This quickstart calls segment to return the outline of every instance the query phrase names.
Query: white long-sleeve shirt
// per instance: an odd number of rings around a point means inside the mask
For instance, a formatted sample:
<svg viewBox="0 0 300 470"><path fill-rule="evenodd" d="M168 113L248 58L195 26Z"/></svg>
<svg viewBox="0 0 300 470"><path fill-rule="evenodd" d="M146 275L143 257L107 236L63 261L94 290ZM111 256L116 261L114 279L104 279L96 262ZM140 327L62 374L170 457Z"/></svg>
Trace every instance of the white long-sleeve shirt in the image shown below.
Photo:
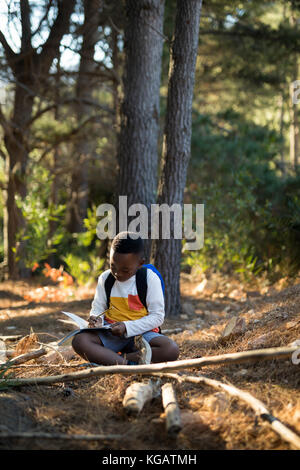
<svg viewBox="0 0 300 470"><path fill-rule="evenodd" d="M110 302L110 307L105 316L107 320L120 321L124 322L126 329L125 337L132 337L161 326L164 320L165 312L165 306L163 293L160 279L155 272L147 268L147 294L146 298L147 310L139 300L136 285L136 275L132 276L127 281L121 282L116 279L111 291ZM111 270L105 270L99 277L94 299L91 306L90 315L98 315L107 309L107 301L104 283Z"/></svg>

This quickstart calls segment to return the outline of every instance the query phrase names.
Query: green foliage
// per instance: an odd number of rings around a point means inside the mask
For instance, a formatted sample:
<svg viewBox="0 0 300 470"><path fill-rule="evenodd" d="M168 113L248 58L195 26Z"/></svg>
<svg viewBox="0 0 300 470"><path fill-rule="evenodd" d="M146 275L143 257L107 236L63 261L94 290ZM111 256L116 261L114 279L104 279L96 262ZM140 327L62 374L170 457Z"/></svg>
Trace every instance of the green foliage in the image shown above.
<svg viewBox="0 0 300 470"><path fill-rule="evenodd" d="M80 286L89 282L93 282L100 273L104 263L104 259L100 259L97 255L101 244L96 235L96 228L97 222L95 206L88 210L87 218L84 220L85 232L79 233L69 234L64 227L63 220L65 213L66 206L62 204L55 206L49 202L50 198L52 179L48 170L35 164L30 177L30 191L22 202L19 198L17 201L18 206L21 210L26 221L26 226L18 236L18 241L26 240L26 257L25 262L27 267L32 267L35 263L47 258L52 253L56 253L58 258L64 261L67 267L67 270ZM50 227L49 225L51 221L57 222L54 233L50 236Z"/></svg>
<svg viewBox="0 0 300 470"><path fill-rule="evenodd" d="M49 256L49 254L56 252L58 246L61 242L65 235L65 231L61 223L62 218L65 212L65 205L61 204L55 205L50 202L51 187L53 178L50 174L48 170L38 165L33 165L28 186L30 190L23 201L17 197L16 202L18 206L21 210L26 222L25 227L18 233L18 242L22 240L26 241L26 254L25 263L27 267L32 267L34 263ZM49 232L49 225L51 221L57 222L55 230L51 236Z"/></svg>
<svg viewBox="0 0 300 470"><path fill-rule="evenodd" d="M89 247L93 245L97 239L96 233L96 229L98 221L96 215L96 207L94 204L91 209L89 207L87 210L87 216L83 221L85 229L85 232L74 234L74 237L77 238L79 247Z"/></svg>
<svg viewBox="0 0 300 470"><path fill-rule="evenodd" d="M63 259L67 266L67 270L76 281L80 285L86 285L93 282L97 276L99 276L104 264L105 259L100 259L97 255L93 253L89 253L85 256L81 257L72 253L68 253Z"/></svg>
<svg viewBox="0 0 300 470"><path fill-rule="evenodd" d="M195 115L192 148L192 162L189 175L190 193L194 203L205 203L205 230L204 247L198 252L187 252L184 263L188 265L200 265L203 270L210 269L237 272L244 278L257 274L264 270L273 270L277 264L283 270L300 269L299 257L300 253L300 193L299 178L291 177L286 180L279 176L274 168L279 139L275 132L264 127L245 122L241 116L230 112L215 117L226 126L227 132L222 132L208 116ZM196 185L191 183L198 181L202 182Z"/></svg>
<svg viewBox="0 0 300 470"><path fill-rule="evenodd" d="M35 140L35 142L40 142L54 145L65 140L67 140L72 132L75 125L74 119L69 118L59 121L54 118L49 114L45 114L38 120L33 127L32 132L32 136Z"/></svg>
<svg viewBox="0 0 300 470"><path fill-rule="evenodd" d="M74 239L77 243L73 243L71 252L64 256L62 256L63 261L66 263L68 272L75 278L76 282L80 285L85 285L95 280L99 275L103 267L105 260L100 258L97 253L98 253L101 246L101 242L96 235L96 228L98 221L96 217L96 208L93 204L93 207L87 211L87 218L84 219L84 226L86 230L85 232L73 234Z"/></svg>
<svg viewBox="0 0 300 470"><path fill-rule="evenodd" d="M300 175L284 178L277 171L277 166L288 158L278 159L279 152L288 151L291 119L289 108L289 84L296 79L295 64L300 42L298 21L293 25L291 14L297 13L295 1L231 0L219 0L210 2L203 2L193 108L200 110L202 114L194 113L193 128L192 156L187 187L192 203L205 203L205 246L198 252L186 252L182 263L189 266L201 265L202 269L218 269L237 272L245 278L265 270L272 272L292 272L300 267ZM115 157L118 139L116 129L114 96L109 87L98 87L93 94L93 101L101 106L89 106L94 119L86 123L86 115L78 119L76 103L72 100L76 86L77 58L72 65L60 64L65 73L56 73L58 63L53 63L49 84L34 102L34 115L39 117L26 127L24 142L30 153L26 199L17 201L27 222L17 239L26 241L25 260L28 267L55 253L57 263L64 259L69 271L79 284L84 284L97 276L103 265L100 255L101 243L96 236L96 210L94 206L88 212L84 233L70 234L65 227L66 204L70 201L72 171L76 143L85 138L94 143L92 153L83 161L88 167L89 203L112 202L117 172ZM161 131L164 125L169 77L170 48L175 26L176 0L166 2L164 18L164 34L169 40L163 41L160 120ZM114 52L117 68L110 71L120 76L124 54L123 38L119 37L119 52L114 50L110 15L105 26L99 29L101 49L105 56L105 63L114 68ZM61 186L55 207L50 201L53 176L42 165L53 169ZM8 124L13 100L11 83L7 88L9 98L3 108ZM124 12L114 7L113 23L123 29ZM80 6L75 30L70 32L80 43L82 11ZM4 161L0 160L0 183L6 182ZM4 200L0 197L0 228L2 233ZM5 160L5 139L1 139L0 151ZM0 234L0 258L3 258L3 239ZM2 61L4 77L7 64ZM52 161L53 151L57 151L56 159ZM53 103L60 104L53 110Z"/></svg>

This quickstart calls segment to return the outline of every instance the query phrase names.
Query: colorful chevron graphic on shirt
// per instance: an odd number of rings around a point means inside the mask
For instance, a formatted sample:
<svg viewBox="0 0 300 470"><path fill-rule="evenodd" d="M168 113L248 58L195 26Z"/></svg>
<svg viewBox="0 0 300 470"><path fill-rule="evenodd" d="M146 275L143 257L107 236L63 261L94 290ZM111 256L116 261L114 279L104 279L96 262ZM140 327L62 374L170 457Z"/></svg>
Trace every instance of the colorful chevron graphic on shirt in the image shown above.
<svg viewBox="0 0 300 470"><path fill-rule="evenodd" d="M141 302L138 295L133 295L129 294L128 298L120 297L110 297L110 306L107 314L106 315L106 320L119 321L136 320L141 318L148 314L146 309Z"/></svg>

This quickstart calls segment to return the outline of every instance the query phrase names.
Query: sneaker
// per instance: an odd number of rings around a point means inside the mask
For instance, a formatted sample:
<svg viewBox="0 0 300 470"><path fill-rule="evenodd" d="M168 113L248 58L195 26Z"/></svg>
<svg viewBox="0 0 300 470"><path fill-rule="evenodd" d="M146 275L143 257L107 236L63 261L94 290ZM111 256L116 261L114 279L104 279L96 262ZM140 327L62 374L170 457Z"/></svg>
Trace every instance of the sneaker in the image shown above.
<svg viewBox="0 0 300 470"><path fill-rule="evenodd" d="M134 340L135 346L139 352L139 357L140 355L138 362L139 365L144 364L150 364L151 362L152 354L152 350L149 343L144 339L142 335L137 335L139 336L135 336Z"/></svg>

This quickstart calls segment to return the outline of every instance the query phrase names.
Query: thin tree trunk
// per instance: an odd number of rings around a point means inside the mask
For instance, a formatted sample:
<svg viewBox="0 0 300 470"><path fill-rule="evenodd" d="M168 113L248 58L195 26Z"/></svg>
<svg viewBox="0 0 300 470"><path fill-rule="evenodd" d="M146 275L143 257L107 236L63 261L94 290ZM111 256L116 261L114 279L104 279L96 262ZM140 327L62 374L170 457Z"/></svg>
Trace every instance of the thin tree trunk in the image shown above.
<svg viewBox="0 0 300 470"><path fill-rule="evenodd" d="M294 102L293 98L294 92L294 87L293 82L298 79L298 72L299 68L297 55L294 55L294 72L290 86L290 162L293 169L296 172L298 164L299 142L299 134L298 111L298 105ZM290 18L290 22L291 26L296 27L297 23L297 20L295 16L295 12L292 11Z"/></svg>
<svg viewBox="0 0 300 470"><path fill-rule="evenodd" d="M121 122L121 112L120 110L122 97L121 96L121 89L120 85L121 81L119 78L121 73L121 69L123 64L122 56L119 49L118 43L120 31L115 24L115 22L112 22L111 42L112 54L112 61L114 73L114 78L112 82L113 99L114 115L114 126L117 136L120 132ZM105 269L110 269L110 251L112 240L107 239L103 241L101 251L97 254L101 258L105 258L105 263L103 267Z"/></svg>
<svg viewBox="0 0 300 470"><path fill-rule="evenodd" d="M96 86L95 77L93 74L95 70L94 53L95 55L95 46L98 40L98 29L102 4L102 0L84 0L84 12L85 16L83 28L83 38L79 71L76 89L76 95L77 101L76 110L78 123L92 115L93 109L87 102L92 100L93 96L93 92ZM83 221L87 214L88 200L88 164L93 147L90 135L90 126L85 126L84 134L80 133L78 140L75 145L75 152L74 165L71 183L71 193L69 215L68 228L71 233L84 231L84 226Z"/></svg>
<svg viewBox="0 0 300 470"><path fill-rule="evenodd" d="M5 135L4 140L7 152L6 170L7 184L4 198L5 202L4 209L4 224L5 238L6 242L4 248L4 263L7 264L8 270L7 275L11 278L16 278L19 270L21 275L25 273L25 267L22 261L26 247L24 241L19 241L17 247L17 233L25 229L25 221L20 210L17 206L16 201L16 196L23 200L26 196L26 170L28 158L28 152L26 142L27 136L24 130L27 117L31 115L33 106L33 98L23 87L16 85L14 105L14 111L12 119L13 124L9 131ZM16 254L21 260L18 267L16 263Z"/></svg>
<svg viewBox="0 0 300 470"><path fill-rule="evenodd" d="M75 0L63 0L58 3L58 11L46 41L41 47L41 52L37 53L31 44L32 30L31 32L30 9L29 0L20 0L21 22L21 49L19 53L15 53L9 45L3 33L0 30L0 41L4 51L8 66L14 77L14 106L11 119L5 121L1 112L1 122L4 132L4 141L7 153L6 170L6 187L4 197L5 204L4 213L4 262L7 266L7 277L13 278L28 272L25 268L24 262L26 246L26 242L22 241L16 246L18 233L25 228L25 222L21 212L17 207L16 198L23 200L27 194L26 181L26 170L28 158L28 150L27 139L30 132L27 125L31 118L34 98L44 88L53 59L57 56L61 39L68 29L70 17L75 5Z"/></svg>
<svg viewBox="0 0 300 470"><path fill-rule="evenodd" d="M290 162L293 169L296 170L298 163L299 141L299 131L298 116L298 112L297 105L293 103L294 86L291 83L290 88Z"/></svg>
<svg viewBox="0 0 300 470"><path fill-rule="evenodd" d="M58 177L57 173L59 158L59 149L56 147L53 154L53 164L52 168L53 174L53 179L51 184L50 201L51 207L55 210L57 203L57 195L59 187L58 182ZM57 59L57 65L55 89L55 102L56 104L54 114L54 119L59 122L60 112L60 97L61 75L61 67L60 65L61 55L59 51ZM49 227L48 242L51 241L57 228L57 220L49 220ZM48 262L50 266L55 267L56 262L56 258L55 253L51 253L48 257Z"/></svg>
<svg viewBox="0 0 300 470"><path fill-rule="evenodd" d="M285 146L284 127L285 105L286 105L285 100L285 87L280 90L278 106L279 104L279 132L281 140L280 149L280 154L282 177L286 177L287 163L285 156ZM282 67L284 75L281 79L285 82L286 73L287 69L287 59L283 61ZM287 18L287 5L288 4L284 3L283 8L283 15L282 15L284 22Z"/></svg>
<svg viewBox="0 0 300 470"><path fill-rule="evenodd" d="M125 29L124 45L125 55L125 68L123 80L124 86L124 97L121 107L121 128L119 138L118 158L119 172L117 195L126 196L128 206L138 203L145 205L149 213L151 204L155 202L156 197L157 177L159 114L159 98L163 36L163 26L164 0L126 0L126 11L127 23ZM150 241L145 240L146 252L146 259L150 253ZM129 221L133 219L129 217Z"/></svg>
<svg viewBox="0 0 300 470"><path fill-rule="evenodd" d="M111 36L112 34L112 57L113 69L117 78L119 76L121 63L120 53L118 45L119 34L115 26L113 26ZM115 79L112 84L113 90L114 116L114 124L119 133L120 123L120 104L121 100L119 86L119 80Z"/></svg>
<svg viewBox="0 0 300 470"><path fill-rule="evenodd" d="M279 105L280 111L279 109L280 114L279 121L279 132L281 140L280 151L281 162L281 166L282 176L285 176L286 172L285 152L284 137L283 133L284 123L284 102L285 104L283 90L282 90L279 96Z"/></svg>
<svg viewBox="0 0 300 470"><path fill-rule="evenodd" d="M190 157L192 104L196 61L198 44L199 26L202 0L192 0L185 2L178 0L177 5L174 40L172 46L169 77L167 111L164 137L162 170L158 193L158 204L166 203L169 207L175 204L183 205L183 194L186 181L187 169ZM164 239L156 240L153 244L154 264L161 272L165 281L166 287L165 299L166 303L166 315L178 315L180 311L180 295L179 284L180 280L181 240L172 238L174 234L171 229L171 239Z"/></svg>

